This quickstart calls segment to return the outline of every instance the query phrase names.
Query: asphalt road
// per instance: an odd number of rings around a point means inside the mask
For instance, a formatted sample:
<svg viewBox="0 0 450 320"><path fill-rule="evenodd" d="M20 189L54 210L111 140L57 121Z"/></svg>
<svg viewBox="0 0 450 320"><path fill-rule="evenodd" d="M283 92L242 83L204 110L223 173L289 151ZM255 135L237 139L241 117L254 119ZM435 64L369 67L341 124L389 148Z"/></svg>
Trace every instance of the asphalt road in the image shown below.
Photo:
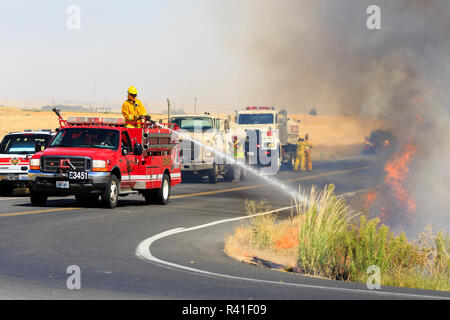
<svg viewBox="0 0 450 320"><path fill-rule="evenodd" d="M102 208L100 203L95 207L84 208L78 207L73 198L51 198L44 208L31 207L28 197L0 198L0 298L5 299L219 299L228 300L244 299L403 299L450 298L450 293L385 287L380 290L368 290L366 285L319 279L265 269L238 262L223 254L224 236L232 231L242 220L226 221L245 216L244 203L246 199L268 199L275 209L290 205L290 199L277 188L258 178L253 178L246 182L210 184L194 182L184 183L173 188L171 202L166 206L144 205L143 199L136 195L121 198L118 208L113 210ZM297 173L282 171L276 178L296 190L299 184L307 190L314 184L321 187L329 183L335 184L337 193L342 194L366 189L379 183L382 176L376 160L368 158L355 158L341 161L318 163L312 173ZM65 283L70 275L65 272L70 265L79 266L81 273L81 290L68 290Z"/></svg>

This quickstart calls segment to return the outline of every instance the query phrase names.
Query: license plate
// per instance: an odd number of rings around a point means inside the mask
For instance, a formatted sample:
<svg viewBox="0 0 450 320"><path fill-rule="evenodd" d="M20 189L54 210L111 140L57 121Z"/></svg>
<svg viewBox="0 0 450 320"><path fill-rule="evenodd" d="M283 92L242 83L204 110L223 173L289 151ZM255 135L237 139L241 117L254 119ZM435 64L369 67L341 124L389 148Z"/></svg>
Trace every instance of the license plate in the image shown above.
<svg viewBox="0 0 450 320"><path fill-rule="evenodd" d="M19 180L24 181L24 180L28 180L28 175L19 175Z"/></svg>
<svg viewBox="0 0 450 320"><path fill-rule="evenodd" d="M69 181L56 181L56 188L61 189L69 189Z"/></svg>
<svg viewBox="0 0 450 320"><path fill-rule="evenodd" d="M88 178L88 172L82 171L76 171L78 172L72 171L74 172L69 172L69 180L87 180Z"/></svg>

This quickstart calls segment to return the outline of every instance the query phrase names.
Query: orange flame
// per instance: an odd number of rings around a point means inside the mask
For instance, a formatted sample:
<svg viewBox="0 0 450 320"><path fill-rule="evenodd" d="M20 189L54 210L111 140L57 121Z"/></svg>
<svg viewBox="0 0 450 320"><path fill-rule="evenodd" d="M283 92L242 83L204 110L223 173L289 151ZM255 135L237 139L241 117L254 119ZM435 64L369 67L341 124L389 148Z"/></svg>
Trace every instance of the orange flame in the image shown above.
<svg viewBox="0 0 450 320"><path fill-rule="evenodd" d="M411 162L412 157L416 154L417 148L413 145L407 145L398 155L398 156L391 160L386 163L385 168L386 175L385 178L385 183L388 184L394 195L398 203L410 211L414 211L416 207L416 204L414 200L407 191L404 186L406 176L409 172L409 165Z"/></svg>
<svg viewBox="0 0 450 320"><path fill-rule="evenodd" d="M380 221L380 223L384 223L388 221L390 218L391 217L386 207L382 207L381 209L381 213L379 217Z"/></svg>
<svg viewBox="0 0 450 320"><path fill-rule="evenodd" d="M376 191L369 191L366 196L365 203L365 208L368 209L370 208L373 203L376 199L378 195L378 192Z"/></svg>

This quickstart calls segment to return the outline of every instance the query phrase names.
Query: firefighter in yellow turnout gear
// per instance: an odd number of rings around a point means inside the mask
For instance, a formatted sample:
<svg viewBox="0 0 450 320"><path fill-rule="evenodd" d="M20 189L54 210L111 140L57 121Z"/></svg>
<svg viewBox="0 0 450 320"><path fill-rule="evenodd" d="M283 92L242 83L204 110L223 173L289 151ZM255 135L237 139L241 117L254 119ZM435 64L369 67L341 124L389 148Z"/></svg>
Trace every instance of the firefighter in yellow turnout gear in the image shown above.
<svg viewBox="0 0 450 320"><path fill-rule="evenodd" d="M136 98L138 93L136 87L130 87L128 90L128 99L123 103L122 108L122 113L127 123L126 127L132 128L135 127L141 127L140 124L133 124L137 122L140 123L144 118L148 116L147 112L144 106L140 100Z"/></svg>
<svg viewBox="0 0 450 320"><path fill-rule="evenodd" d="M234 158L237 163L244 164L245 162L245 153L242 144L237 138L235 135L233 138L233 154ZM234 178L231 182L238 182L243 174L242 170L238 165L234 165L233 167L234 173Z"/></svg>
<svg viewBox="0 0 450 320"><path fill-rule="evenodd" d="M312 155L311 157L312 147L313 147L309 140L309 135L307 134L306 133L304 142L305 148L305 155L306 167L308 171L312 171Z"/></svg>
<svg viewBox="0 0 450 320"><path fill-rule="evenodd" d="M306 160L305 149L304 139L303 137L299 137L297 144L296 157L294 169L296 172L299 170L299 166L301 171L305 171L305 164Z"/></svg>
<svg viewBox="0 0 450 320"><path fill-rule="evenodd" d="M241 160L245 158L245 155L242 144L237 138L236 136L234 137L233 138L233 143L234 159L238 162L243 161Z"/></svg>

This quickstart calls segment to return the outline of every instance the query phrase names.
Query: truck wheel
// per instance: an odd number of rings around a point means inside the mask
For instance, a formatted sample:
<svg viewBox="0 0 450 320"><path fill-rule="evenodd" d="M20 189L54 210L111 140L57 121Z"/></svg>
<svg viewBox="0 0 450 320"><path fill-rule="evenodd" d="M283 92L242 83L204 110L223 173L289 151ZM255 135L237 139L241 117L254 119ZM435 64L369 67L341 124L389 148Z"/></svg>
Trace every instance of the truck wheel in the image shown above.
<svg viewBox="0 0 450 320"><path fill-rule="evenodd" d="M110 180L104 192L101 197L103 202L106 206L107 207L112 209L116 207L117 205L119 194L119 183L117 178L115 175L111 175Z"/></svg>
<svg viewBox="0 0 450 320"><path fill-rule="evenodd" d="M14 185L10 184L4 184L0 186L0 195L3 196L11 196L13 193L14 189Z"/></svg>
<svg viewBox="0 0 450 320"><path fill-rule="evenodd" d="M156 203L161 205L165 205L169 202L171 188L169 176L166 174L164 174L162 179L161 188L156 190L155 198L154 198Z"/></svg>
<svg viewBox="0 0 450 320"><path fill-rule="evenodd" d="M228 165L227 164L225 173L223 175L224 181L229 182L230 182L234 180L234 170L233 165Z"/></svg>
<svg viewBox="0 0 450 320"><path fill-rule="evenodd" d="M218 171L217 164L214 163L213 166L213 168L209 170L208 176L209 180L209 183L213 184L217 184L218 180Z"/></svg>
<svg viewBox="0 0 450 320"><path fill-rule="evenodd" d="M295 156L293 156L291 155L289 160L285 163L285 169L289 171L292 171L294 169L295 163Z"/></svg>
<svg viewBox="0 0 450 320"><path fill-rule="evenodd" d="M47 202L48 196L46 193L33 191L30 188L30 198L32 205L33 206L37 207L41 207L45 206L46 202Z"/></svg>
<svg viewBox="0 0 450 320"><path fill-rule="evenodd" d="M224 180L228 182L230 182L240 180L241 176L241 168L237 165L232 165L228 167L226 172L224 176Z"/></svg>

